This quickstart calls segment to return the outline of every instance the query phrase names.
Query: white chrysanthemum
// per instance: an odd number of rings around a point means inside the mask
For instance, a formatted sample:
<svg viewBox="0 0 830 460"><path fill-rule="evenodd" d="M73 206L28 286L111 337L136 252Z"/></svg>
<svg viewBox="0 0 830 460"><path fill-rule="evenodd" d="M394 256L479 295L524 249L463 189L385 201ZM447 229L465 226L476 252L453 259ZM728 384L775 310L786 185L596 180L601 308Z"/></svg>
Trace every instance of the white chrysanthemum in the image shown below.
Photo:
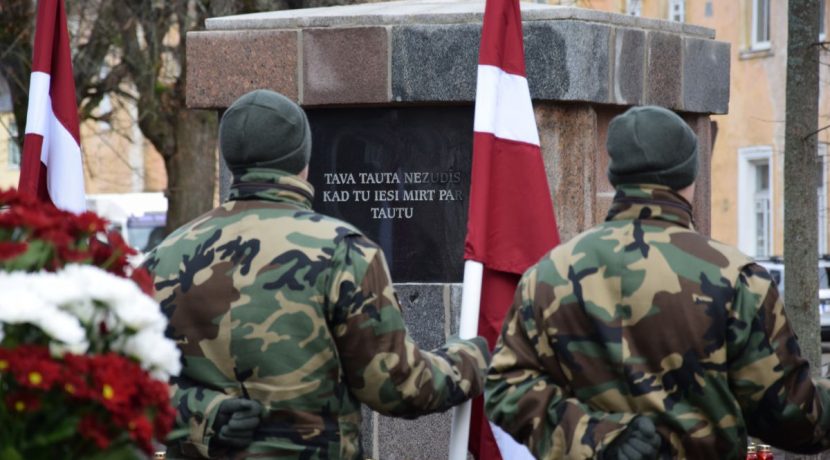
<svg viewBox="0 0 830 460"><path fill-rule="evenodd" d="M90 298L85 298L72 302L65 302L59 305L61 309L77 317L83 323L88 325L92 323L96 311L96 307Z"/></svg>
<svg viewBox="0 0 830 460"><path fill-rule="evenodd" d="M71 353L76 355L80 355L86 353L89 348L89 341L83 341L78 343L72 344L68 344L56 342L49 343L50 355L58 357L65 355L67 353Z"/></svg>
<svg viewBox="0 0 830 460"><path fill-rule="evenodd" d="M43 302L39 295L40 288L36 283L37 275L32 275L26 276L27 273L13 272L11 273L0 273L0 302L3 302L4 307L16 309L29 308L20 306L25 303L35 303L40 306ZM21 291L28 295L20 295ZM7 303L12 301L12 306Z"/></svg>
<svg viewBox="0 0 830 460"><path fill-rule="evenodd" d="M14 324L26 322L37 319L40 316L56 309L41 299L36 291L31 290L28 285L22 284L15 285L10 283L6 283L0 275L0 321L7 323Z"/></svg>
<svg viewBox="0 0 830 460"><path fill-rule="evenodd" d="M90 347L90 340L96 344L96 349L101 346L99 331L105 328L111 349L134 357L140 361L143 367L159 378L165 379L180 372L180 353L174 342L163 336L168 323L157 302L142 292L133 281L106 272L98 267L82 265L71 265L56 273L26 273L20 272L0 273L0 334L3 324L31 323L55 340L50 345L51 353L59 355L69 352L78 354L85 353ZM84 325L92 332L88 338Z"/></svg>
<svg viewBox="0 0 830 460"><path fill-rule="evenodd" d="M175 343L156 332L151 330L144 330L128 338L125 342L123 352L139 360L143 368L151 372L154 377L165 380L171 376L178 375L181 369L180 358L180 352Z"/></svg>
<svg viewBox="0 0 830 460"><path fill-rule="evenodd" d="M163 318L158 306L152 299L147 296L130 280L109 273L96 267L79 265L70 265L65 268L62 273L69 282L77 286L83 286L83 293L86 303L80 304L76 303L63 305L64 309L74 311L79 308L84 308L83 313L87 322L97 325L103 323L109 333L121 333L127 328L138 330L158 322Z"/></svg>
<svg viewBox="0 0 830 460"><path fill-rule="evenodd" d="M86 341L86 333L78 319L74 316L58 309L53 305L46 302L41 298L39 291L28 290L33 286L29 283L21 283L16 286L10 286L3 282L8 279L3 279L0 283L0 322L8 324L18 324L27 323L36 326L53 339L69 346L86 349L84 345Z"/></svg>
<svg viewBox="0 0 830 460"><path fill-rule="evenodd" d="M45 300L55 304L59 304L77 302L85 299L86 295L84 290L84 286L59 272L60 273L40 273L31 276L32 282L39 287L47 288L40 292L41 297Z"/></svg>
<svg viewBox="0 0 830 460"><path fill-rule="evenodd" d="M165 330L167 322L158 305L154 300L142 292L135 283L130 280L113 275L95 267L74 265L66 268L65 273L73 282L85 286L86 296L103 305L115 315L111 317L104 317L103 319L109 331L122 331L125 327L138 331L148 328L160 331Z"/></svg>
<svg viewBox="0 0 830 460"><path fill-rule="evenodd" d="M167 319L162 313L158 304L152 299L139 291L134 299L128 302L122 302L112 305L112 308L117 317L128 327L136 331L141 331L146 329L158 332L163 333L167 326Z"/></svg>
<svg viewBox="0 0 830 460"><path fill-rule="evenodd" d="M142 293L135 284L130 280L114 275L94 266L82 265L69 265L62 271L66 276L74 282L84 287L85 294L95 300L111 306L115 304L134 300L135 296Z"/></svg>
<svg viewBox="0 0 830 460"><path fill-rule="evenodd" d="M58 306L62 309L76 316L85 324L89 324L95 311L95 307L86 291L86 287L80 281L70 276L66 276L62 271L58 273L48 273L40 274L34 282L42 288L40 296L49 303Z"/></svg>
<svg viewBox="0 0 830 460"><path fill-rule="evenodd" d="M88 345L86 342L86 332L76 317L60 310L54 310L48 315L41 316L35 324L42 330L52 338L62 343L75 350L83 350L84 353Z"/></svg>

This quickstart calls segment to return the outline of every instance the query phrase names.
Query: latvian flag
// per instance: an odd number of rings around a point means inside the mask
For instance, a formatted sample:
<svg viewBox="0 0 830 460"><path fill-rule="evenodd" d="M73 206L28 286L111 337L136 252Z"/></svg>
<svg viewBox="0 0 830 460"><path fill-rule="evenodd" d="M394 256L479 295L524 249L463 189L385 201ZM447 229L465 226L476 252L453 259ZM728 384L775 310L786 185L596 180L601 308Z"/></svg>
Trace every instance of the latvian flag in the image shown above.
<svg viewBox="0 0 830 460"><path fill-rule="evenodd" d="M518 0L486 0L479 60L474 127L473 166L467 235L465 246L465 258L483 263L483 276L478 334L488 339L491 348L495 346L506 313L512 303L514 291L521 274L560 242L538 136L525 69L521 16ZM528 451L495 426L491 426L483 415L480 397L473 405L470 429L470 450L480 460L533 458Z"/></svg>
<svg viewBox="0 0 830 460"><path fill-rule="evenodd" d="M84 181L80 145L79 125L65 9L63 0L39 0L35 35L33 59L23 156L19 184L20 191L53 203L59 208L78 213L85 209Z"/></svg>

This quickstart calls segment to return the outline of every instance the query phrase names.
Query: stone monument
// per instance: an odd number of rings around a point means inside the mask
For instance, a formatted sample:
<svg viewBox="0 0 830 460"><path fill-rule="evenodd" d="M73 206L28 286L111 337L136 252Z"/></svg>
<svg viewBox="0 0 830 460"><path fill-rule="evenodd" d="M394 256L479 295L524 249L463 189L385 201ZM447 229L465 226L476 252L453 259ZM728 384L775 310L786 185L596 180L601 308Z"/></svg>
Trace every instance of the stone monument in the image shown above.
<svg viewBox="0 0 830 460"><path fill-rule="evenodd" d="M294 99L307 109L314 139L310 179L316 190L315 209L351 222L384 247L410 332L423 348L434 348L458 329L464 244L472 152L472 130L478 48L484 1L407 0L212 18L207 21L207 30L187 33L187 101L190 108L223 110L245 92L261 87L276 90ZM714 40L713 29L576 8L522 3L527 72L550 188L563 241L603 219L614 193L606 178L605 136L610 119L632 105L655 104L679 111L699 136L701 167L694 203L696 228L708 234L710 222L710 160L713 132L709 115L725 113L728 108L730 45ZM451 413L436 414L411 421L388 418L364 409L364 447L367 457L378 459L446 459ZM223 169L223 198L231 178L227 169Z"/></svg>

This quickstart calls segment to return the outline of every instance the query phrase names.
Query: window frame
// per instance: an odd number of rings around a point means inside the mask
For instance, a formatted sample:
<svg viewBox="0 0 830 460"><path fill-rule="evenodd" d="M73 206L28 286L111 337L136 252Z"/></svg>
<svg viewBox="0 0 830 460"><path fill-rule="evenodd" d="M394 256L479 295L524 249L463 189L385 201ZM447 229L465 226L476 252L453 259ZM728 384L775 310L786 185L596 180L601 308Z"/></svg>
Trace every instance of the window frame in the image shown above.
<svg viewBox="0 0 830 460"><path fill-rule="evenodd" d="M752 4L751 27L751 50L767 50L771 48L771 0L751 0ZM759 2L766 6L766 31L767 35L766 40L760 40L758 36L758 28Z"/></svg>
<svg viewBox="0 0 830 460"><path fill-rule="evenodd" d="M642 17L642 0L627 0L626 5L626 15L637 17Z"/></svg>
<svg viewBox="0 0 830 460"><path fill-rule="evenodd" d="M685 0L669 0L668 5L667 20L680 23L685 23ZM679 15L675 16L675 11L677 9L678 14ZM675 19L677 17L680 19Z"/></svg>
<svg viewBox="0 0 830 460"><path fill-rule="evenodd" d="M818 146L817 159L821 174L820 178L820 182L817 188L817 202L818 212L817 216L818 224L817 244L819 256L828 254L828 214L828 206L827 195L828 191L827 182L828 177L827 172L827 144L819 142Z"/></svg>
<svg viewBox="0 0 830 460"><path fill-rule="evenodd" d="M774 185L775 180L773 172L773 151L771 146L752 146L738 149L738 188L737 192L738 210L738 246L741 251L753 257L765 257L773 254L775 238L774 230L775 226ZM769 183L767 191L769 204L766 249L767 254L757 254L756 247L758 230L756 224L756 204L757 200L755 170L760 164L765 164L768 169L768 177Z"/></svg>
<svg viewBox="0 0 830 460"><path fill-rule="evenodd" d="M14 119L12 118L6 128L7 136L7 147L6 145L7 155L6 166L7 170L16 171L20 170L22 159L22 152L18 142L19 130ZM16 158L17 162L12 160Z"/></svg>

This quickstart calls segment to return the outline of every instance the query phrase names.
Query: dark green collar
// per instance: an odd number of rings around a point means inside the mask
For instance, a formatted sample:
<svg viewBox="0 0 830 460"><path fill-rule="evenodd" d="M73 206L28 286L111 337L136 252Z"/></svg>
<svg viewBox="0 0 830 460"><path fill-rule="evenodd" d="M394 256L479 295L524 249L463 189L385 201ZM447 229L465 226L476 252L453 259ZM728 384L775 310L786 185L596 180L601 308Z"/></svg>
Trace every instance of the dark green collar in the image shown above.
<svg viewBox="0 0 830 460"><path fill-rule="evenodd" d="M678 224L687 228L694 229L691 204L676 192L667 186L650 184L626 184L617 187L615 196L605 221L631 220L638 219L651 219L667 221Z"/></svg>
<svg viewBox="0 0 830 460"><path fill-rule="evenodd" d="M306 209L311 209L314 193L314 189L311 184L296 175L276 170L260 168L253 168L235 173L229 195L229 200L262 200L278 202L287 202Z"/></svg>

